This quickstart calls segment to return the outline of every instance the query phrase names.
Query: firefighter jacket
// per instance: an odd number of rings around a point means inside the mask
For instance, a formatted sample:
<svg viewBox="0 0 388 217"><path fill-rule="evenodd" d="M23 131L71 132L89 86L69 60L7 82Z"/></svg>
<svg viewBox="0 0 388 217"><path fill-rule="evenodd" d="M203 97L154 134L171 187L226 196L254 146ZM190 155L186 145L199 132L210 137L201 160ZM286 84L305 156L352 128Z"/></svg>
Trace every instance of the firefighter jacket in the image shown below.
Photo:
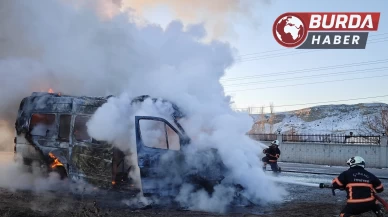
<svg viewBox="0 0 388 217"><path fill-rule="evenodd" d="M273 145L271 146L270 147L263 150L263 153L266 154L267 159L268 157L269 162L277 162L278 158L279 158L281 153L279 148Z"/></svg>
<svg viewBox="0 0 388 217"><path fill-rule="evenodd" d="M350 168L342 173L336 178L332 182L333 188L338 189L342 189L346 190L347 194L347 203L360 203L372 201L376 201L375 200L374 194L382 192L384 188L381 182L377 177L360 166L356 166Z"/></svg>

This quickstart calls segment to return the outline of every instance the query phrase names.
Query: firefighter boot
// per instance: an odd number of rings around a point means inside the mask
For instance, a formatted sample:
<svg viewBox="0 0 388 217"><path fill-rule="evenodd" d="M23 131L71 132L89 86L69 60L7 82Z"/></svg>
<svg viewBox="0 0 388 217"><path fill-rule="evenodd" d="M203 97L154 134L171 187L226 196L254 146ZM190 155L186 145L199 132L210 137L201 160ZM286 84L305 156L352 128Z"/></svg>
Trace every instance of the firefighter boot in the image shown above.
<svg viewBox="0 0 388 217"><path fill-rule="evenodd" d="M376 205L377 211L374 211L374 212L376 216L377 217L384 217L384 209L381 205L377 204Z"/></svg>
<svg viewBox="0 0 388 217"><path fill-rule="evenodd" d="M271 170L275 173L276 173L280 172L279 167L277 164L278 163L271 163L270 166L271 166Z"/></svg>
<svg viewBox="0 0 388 217"><path fill-rule="evenodd" d="M382 209L380 210L375 212L376 217L384 217L384 214Z"/></svg>

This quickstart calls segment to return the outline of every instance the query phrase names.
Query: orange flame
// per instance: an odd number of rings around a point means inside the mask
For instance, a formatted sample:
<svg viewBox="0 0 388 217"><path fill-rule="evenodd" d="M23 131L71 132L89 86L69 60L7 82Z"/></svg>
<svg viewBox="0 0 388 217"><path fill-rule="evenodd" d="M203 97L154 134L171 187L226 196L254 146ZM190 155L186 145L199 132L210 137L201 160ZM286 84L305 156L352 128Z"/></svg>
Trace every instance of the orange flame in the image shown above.
<svg viewBox="0 0 388 217"><path fill-rule="evenodd" d="M50 89L46 92L50 93L54 93L53 89L52 88L48 88ZM60 96L61 96L61 92L58 92L57 95Z"/></svg>
<svg viewBox="0 0 388 217"><path fill-rule="evenodd" d="M54 159L54 162L50 165L52 169L53 168L54 168L58 166L63 166L63 165L58 159L57 157L56 159L56 156L50 152L49 155L50 158Z"/></svg>

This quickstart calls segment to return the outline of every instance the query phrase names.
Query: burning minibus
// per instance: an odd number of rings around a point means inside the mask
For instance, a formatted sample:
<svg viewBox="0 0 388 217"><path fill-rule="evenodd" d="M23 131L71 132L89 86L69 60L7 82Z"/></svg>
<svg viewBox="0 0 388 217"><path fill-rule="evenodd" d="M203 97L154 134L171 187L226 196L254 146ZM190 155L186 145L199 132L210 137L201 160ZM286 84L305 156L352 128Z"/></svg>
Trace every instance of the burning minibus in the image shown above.
<svg viewBox="0 0 388 217"><path fill-rule="evenodd" d="M22 158L25 165L29 166L36 162L48 171L56 171L62 178L66 177L74 181L81 180L100 188L125 190L139 192L146 194L159 194L166 192L175 194L173 189L184 183L190 183L205 189L211 193L214 186L224 180L225 167L220 159L216 157L215 150L206 151L205 155L212 154L215 163L195 168L189 168L182 149L190 144L190 139L185 132L179 121L184 115L175 104L171 103L173 110L170 121L160 117L148 116L135 116L136 153L125 153L107 142L96 140L88 134L86 124L99 107L106 103L111 96L104 97L71 96L51 92L47 93L35 92L30 96L26 97L21 101L15 126L16 132L14 152ZM163 132L159 137L150 139L148 132L144 127L150 124ZM148 96L141 96L132 99L131 103L141 103L148 99L154 102L159 100ZM130 171L138 171L137 176L141 179L140 185L135 183ZM136 164L125 159L132 154L136 155ZM179 178L170 179L179 172ZM167 179L175 181L166 183ZM169 160L163 160L167 155Z"/></svg>

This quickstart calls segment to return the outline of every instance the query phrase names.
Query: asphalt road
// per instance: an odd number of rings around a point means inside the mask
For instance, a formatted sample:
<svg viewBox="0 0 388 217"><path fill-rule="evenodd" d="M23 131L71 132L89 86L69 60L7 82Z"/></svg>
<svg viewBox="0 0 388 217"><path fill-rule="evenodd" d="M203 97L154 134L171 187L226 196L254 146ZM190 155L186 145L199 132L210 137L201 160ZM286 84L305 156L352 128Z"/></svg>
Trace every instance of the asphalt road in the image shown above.
<svg viewBox="0 0 388 217"><path fill-rule="evenodd" d="M282 171L286 172L301 173L318 174L333 175L337 175L348 168L347 166L333 166L323 165L307 164L295 163L279 162L279 166L283 167L282 168ZM380 178L387 179L388 179L388 168L379 169L373 168L365 168L369 171L373 173ZM0 163L9 162L13 160L14 154L13 152L0 152Z"/></svg>
<svg viewBox="0 0 388 217"><path fill-rule="evenodd" d="M348 167L346 166L335 166L321 165L309 164L291 163L279 162L279 166L281 167L283 172L298 173L316 174L329 175L338 176L341 172L348 169ZM388 179L388 169L386 168L380 169L374 168L370 168L366 167L366 169L374 174L378 177L382 179Z"/></svg>
<svg viewBox="0 0 388 217"><path fill-rule="evenodd" d="M317 217L326 216L337 216L346 200L346 194L342 191L338 191L334 197L330 189L322 189L318 188L319 183L331 183L331 180L341 172L349 167L333 167L322 165L303 164L293 163L285 163L279 162L283 172L279 175L272 178L286 189L289 194L283 199L284 203L261 205L250 207L235 207L230 209L228 213L220 214L190 211L185 211L167 208L154 207L148 210L144 210L106 209L101 206L93 200L77 200L69 196L49 194L39 194L0 188L0 217L19 216L32 216L36 217L51 216L151 216L200 216L204 217L211 216L231 216L235 217L272 216L284 217L301 216ZM388 186L388 173L387 169L377 169L369 168L368 170L372 172L382 179L383 185ZM0 152L0 163L4 164L13 160L13 152ZM388 190L380 195L383 199L388 200ZM272 175L272 171L267 171L268 175ZM364 216L374 216L369 214Z"/></svg>

